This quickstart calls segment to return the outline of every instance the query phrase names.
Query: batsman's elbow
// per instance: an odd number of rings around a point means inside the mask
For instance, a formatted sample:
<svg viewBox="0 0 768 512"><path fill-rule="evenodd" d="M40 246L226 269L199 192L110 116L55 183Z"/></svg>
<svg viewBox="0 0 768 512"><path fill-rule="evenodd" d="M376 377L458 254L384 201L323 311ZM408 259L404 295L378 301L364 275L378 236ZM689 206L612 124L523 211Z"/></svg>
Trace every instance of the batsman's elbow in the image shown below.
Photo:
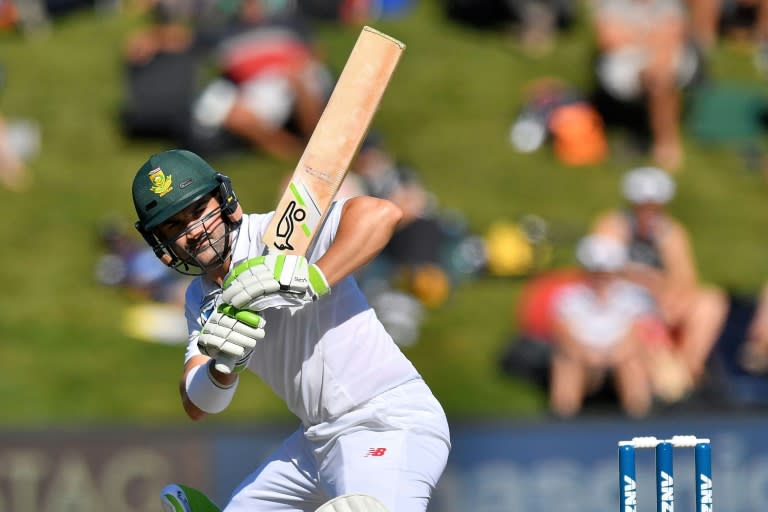
<svg viewBox="0 0 768 512"><path fill-rule="evenodd" d="M388 212L392 222L393 226L397 227L402 223L405 217L404 212L401 208L391 201L387 201L388 205Z"/></svg>
<svg viewBox="0 0 768 512"><path fill-rule="evenodd" d="M369 196L358 196L351 199L345 204L342 216L342 223L349 227L350 223L353 228L351 231L357 231L369 234L371 229L375 227L377 231L394 231L403 218L403 212L400 207L391 201L386 199Z"/></svg>
<svg viewBox="0 0 768 512"><path fill-rule="evenodd" d="M376 211L379 217L376 223L380 226L389 226L394 231L400 226L404 218L404 212L398 205L393 202L386 199L377 199L378 203Z"/></svg>

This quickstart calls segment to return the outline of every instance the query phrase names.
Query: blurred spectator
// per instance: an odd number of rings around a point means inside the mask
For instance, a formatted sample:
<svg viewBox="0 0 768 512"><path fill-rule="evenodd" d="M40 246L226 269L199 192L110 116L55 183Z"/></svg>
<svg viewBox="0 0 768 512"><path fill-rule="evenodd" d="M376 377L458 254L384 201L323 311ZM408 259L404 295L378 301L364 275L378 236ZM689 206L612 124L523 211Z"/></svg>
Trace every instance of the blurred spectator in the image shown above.
<svg viewBox="0 0 768 512"><path fill-rule="evenodd" d="M756 68L764 77L768 75L768 0L721 0L720 7L716 21L718 33L726 38L741 41L745 41L753 47L754 53L753 61Z"/></svg>
<svg viewBox="0 0 768 512"><path fill-rule="evenodd" d="M216 0L145 0L135 4L139 14L148 18L147 24L129 34L124 45L124 58L130 64L141 64L149 62L156 55L162 53L175 53L188 51L198 31L203 31L221 29L233 14Z"/></svg>
<svg viewBox="0 0 768 512"><path fill-rule="evenodd" d="M306 33L299 31L294 24L275 18L268 18L260 0L244 0L240 9L240 16L213 50L221 76L207 85L193 107L193 121L200 130L214 130L221 129L276 157L293 160L297 159L313 131L332 89L333 79L326 65L318 58Z"/></svg>
<svg viewBox="0 0 768 512"><path fill-rule="evenodd" d="M707 366L707 373L699 386L699 395L707 404L720 403L730 407L761 406L768 406L768 284L764 284L762 289L756 296L740 294L728 294L726 307L727 311L723 318L719 336L709 355Z"/></svg>
<svg viewBox="0 0 768 512"><path fill-rule="evenodd" d="M163 264L146 244L136 236L132 236L115 222L107 222L100 231L99 240L105 252L99 259L94 270L97 280L104 285L122 287L132 298L183 306L185 292L189 279Z"/></svg>
<svg viewBox="0 0 768 512"><path fill-rule="evenodd" d="M219 3L191 14L193 20L206 20L192 25L176 23L177 19L189 19L190 14L178 13L154 28L130 39L126 53L129 64L129 97L123 116L124 127L129 135L153 135L152 123L161 123L160 131L177 140L178 144L207 155L236 148L253 147L279 158L296 159L312 132L332 88L333 76L314 51L309 33L294 11L263 0L242 0L233 17L222 16ZM211 55L216 75L198 94L199 64ZM210 18L204 14L212 10L219 16ZM186 79L178 80L179 68ZM157 115L158 109L167 115Z"/></svg>
<svg viewBox="0 0 768 512"><path fill-rule="evenodd" d="M764 75L768 74L768 0L687 0L693 24L693 32L700 47L706 51L710 50L715 44L720 36L730 40L749 43L754 49L754 63L757 70Z"/></svg>
<svg viewBox="0 0 768 512"><path fill-rule="evenodd" d="M29 178L26 161L39 152L41 143L40 128L35 121L27 119L17 119L9 120L0 111L0 186L15 191L20 191L28 185ZM5 87L5 69L0 65L0 91Z"/></svg>
<svg viewBox="0 0 768 512"><path fill-rule="evenodd" d="M505 344L500 360L501 368L504 373L530 381L545 390L549 390L549 381L550 365L555 337L554 330L554 305L560 293L575 283L583 283L587 280L583 268L564 267L552 269L532 277L525 282L515 305L512 326L516 334Z"/></svg>
<svg viewBox="0 0 768 512"><path fill-rule="evenodd" d="M384 197L398 205L403 211L404 223L410 223L418 219L428 217L434 212L434 199L418 178L415 171L399 162L384 147L380 136L374 133L367 136L353 163L353 172L362 179L362 186L366 193L378 197ZM434 259L436 255L432 254L428 259Z"/></svg>
<svg viewBox="0 0 768 512"><path fill-rule="evenodd" d="M111 13L117 12L121 5L121 0L0 0L0 30L14 29L26 34L34 33L45 30L54 19L84 9L89 9L100 12Z"/></svg>
<svg viewBox="0 0 768 512"><path fill-rule="evenodd" d="M567 0L507 0L506 4L508 5L517 28L519 41L523 49L527 54L535 57L549 54L554 48L557 34L559 30L567 28L571 25L574 15L574 2Z"/></svg>
<svg viewBox="0 0 768 512"><path fill-rule="evenodd" d="M368 137L353 163L353 171L360 179L365 194L389 199L401 208L403 216L400 226L380 255L380 262L385 261L395 281L429 307L438 307L446 300L451 288L450 278L442 266L442 243L444 236L438 213L435 208L434 199L417 178L414 171L398 162L384 148L376 135Z"/></svg>
<svg viewBox="0 0 768 512"><path fill-rule="evenodd" d="M185 342L187 338L187 328L183 308L186 289L192 277L182 275L163 264L154 253L142 240L126 231L119 222L109 221L100 229L99 240L105 253L97 260L94 270L94 274L97 280L104 285L119 288L132 300L122 312L121 330L132 338L155 343L175 344Z"/></svg>
<svg viewBox="0 0 768 512"><path fill-rule="evenodd" d="M12 140L9 134L7 123L0 114L0 182L5 188L17 191L24 188L27 178L26 167L17 151L13 146Z"/></svg>
<svg viewBox="0 0 768 512"><path fill-rule="evenodd" d="M683 163L683 150L680 133L681 101L681 89L692 84L700 71L701 60L693 44L685 8L678 0L595 0L593 13L598 53L596 76L600 90L617 105L640 104L646 117L651 139L651 154L657 164L671 171L677 170ZM611 118L609 108L605 107L600 109L606 118Z"/></svg>
<svg viewBox="0 0 768 512"><path fill-rule="evenodd" d="M647 289L659 313L637 323L635 334L646 340L648 369L655 396L666 403L723 407L768 405L768 283L757 297L727 293L714 286L699 284L686 229L664 212L665 206L674 196L674 182L669 175L657 168L639 168L626 174L622 187L630 208L601 215L595 223L594 234L622 242L628 253L628 261L619 275L626 280ZM501 360L502 369L508 374L529 380L545 388L556 343L555 310L562 296L575 284L582 284L586 281L584 270L565 268L549 271L532 279L524 286L516 306L515 326L518 334L505 348Z"/></svg>
<svg viewBox="0 0 768 512"><path fill-rule="evenodd" d="M443 304L448 297L454 285L463 280L474 277L487 262L480 254L481 237L471 234L461 212L441 210L435 196L420 179L416 170L398 160L385 149L379 137L374 135L367 138L353 164L353 170L363 193L377 197L386 198L399 206L403 212L403 219L398 230L379 256L392 271L400 286L410 291L427 307L436 308Z"/></svg>
<svg viewBox="0 0 768 512"><path fill-rule="evenodd" d="M665 342L646 336L652 331L643 325L654 322L656 315L655 305L649 293L641 287L624 280L618 274L627 261L626 247L614 239L596 234L582 238L577 247L577 259L585 270L585 278L566 287L555 297L553 305L553 329L554 341L550 372L550 407L557 416L569 417L578 413L586 396L596 391L610 372L623 410L634 418L647 415L653 403L654 391L649 353L657 348L651 344Z"/></svg>
<svg viewBox="0 0 768 512"><path fill-rule="evenodd" d="M384 147L380 136L373 132L365 140L339 193L340 198L363 194L389 199L403 210L403 218L400 227L380 254L359 273L358 278L365 293L390 333L399 345L408 345L416 341L425 310L438 308L443 305L458 282L473 276L484 265L480 238L472 235L457 215L439 210L434 196L419 179L416 171L400 162Z"/></svg>
<svg viewBox="0 0 768 512"><path fill-rule="evenodd" d="M750 43L765 43L768 36L768 3L764 0L723 0L718 3L719 8L716 12L715 23L717 31L726 38L746 41Z"/></svg>
<svg viewBox="0 0 768 512"><path fill-rule="evenodd" d="M754 308L753 315L747 326L743 349L739 355L739 361L743 368L747 371L758 374L768 374L768 284L764 284L758 296Z"/></svg>
<svg viewBox="0 0 768 512"><path fill-rule="evenodd" d="M652 293L668 326L673 334L678 353L687 365L692 379L696 382L702 377L709 354L718 337L726 312L726 297L723 291L713 285L705 285L700 282L693 252L686 227L666 211L666 205L675 195L675 182L665 171L654 167L641 167L630 171L623 177L622 190L629 208L600 214L593 224L593 232L620 241L627 249L630 261L624 273L625 277L648 288Z"/></svg>
<svg viewBox="0 0 768 512"><path fill-rule="evenodd" d="M727 3L734 3L730 0L686 0L686 6L690 16L692 35L695 42L702 51L709 52L715 45L717 41L718 27L718 20L720 16L721 6Z"/></svg>

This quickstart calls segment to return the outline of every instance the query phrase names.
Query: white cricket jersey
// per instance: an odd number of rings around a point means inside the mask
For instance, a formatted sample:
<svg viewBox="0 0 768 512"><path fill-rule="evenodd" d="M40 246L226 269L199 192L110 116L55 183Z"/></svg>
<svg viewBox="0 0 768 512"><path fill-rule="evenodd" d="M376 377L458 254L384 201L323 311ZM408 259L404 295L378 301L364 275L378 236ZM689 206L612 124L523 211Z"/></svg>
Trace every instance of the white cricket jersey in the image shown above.
<svg viewBox="0 0 768 512"><path fill-rule="evenodd" d="M619 342L632 328L635 322L643 316L655 313L654 303L645 289L627 281L617 279L606 286L604 297L599 297L591 287L584 283L577 283L568 286L557 297L555 307L557 315L567 323L570 330L579 341L594 348L607 347Z"/></svg>
<svg viewBox="0 0 768 512"><path fill-rule="evenodd" d="M378 395L403 383L420 377L417 371L388 334L352 277L348 276L333 287L331 293L302 308L268 309L260 313L266 321L266 336L256 346L248 368L268 384L286 403L289 409L307 426L330 420ZM201 276L192 281L187 291L185 313L190 333L185 360L200 353L197 344L199 333L210 313L220 300L221 288L206 277ZM264 253L262 235L274 213L245 215L234 248L233 265ZM309 259L313 263L328 249L336 233L344 201L338 201L332 208Z"/></svg>

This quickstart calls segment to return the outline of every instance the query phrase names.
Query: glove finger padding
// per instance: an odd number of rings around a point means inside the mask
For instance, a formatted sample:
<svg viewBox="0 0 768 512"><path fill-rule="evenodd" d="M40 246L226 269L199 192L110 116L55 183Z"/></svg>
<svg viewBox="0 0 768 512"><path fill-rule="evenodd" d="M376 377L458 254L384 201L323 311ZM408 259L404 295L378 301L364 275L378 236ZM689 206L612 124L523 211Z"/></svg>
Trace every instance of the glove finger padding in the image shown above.
<svg viewBox="0 0 768 512"><path fill-rule="evenodd" d="M222 299L225 303L230 304L238 308L242 308L258 297L280 290L280 284L276 278L273 269L266 262L266 257L261 256L247 260L235 266L225 278L223 285Z"/></svg>
<svg viewBox="0 0 768 512"><path fill-rule="evenodd" d="M215 357L221 354L233 357L241 357L247 352L252 351L258 341L264 338L265 334L264 326L266 323L264 319L252 311L240 310L224 303L213 312L201 331L198 341L198 345L201 351L207 355Z"/></svg>

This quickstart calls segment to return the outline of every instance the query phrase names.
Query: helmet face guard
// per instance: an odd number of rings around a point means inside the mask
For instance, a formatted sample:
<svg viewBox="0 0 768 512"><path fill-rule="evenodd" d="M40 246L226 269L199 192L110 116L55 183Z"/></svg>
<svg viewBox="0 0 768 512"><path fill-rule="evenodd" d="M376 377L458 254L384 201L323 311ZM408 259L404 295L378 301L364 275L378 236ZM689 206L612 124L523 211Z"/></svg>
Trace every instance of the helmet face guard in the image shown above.
<svg viewBox="0 0 768 512"><path fill-rule="evenodd" d="M199 275L223 265L231 254L233 244L241 222L242 215L236 196L232 190L229 178L217 172L203 159L191 152L182 150L172 150L154 155L138 170L133 183L133 200L139 219L134 225L162 262L183 274ZM157 227L168 219L212 193L219 202L220 206L171 239L161 239L157 234ZM206 232L202 237L200 246L190 253L181 251L175 241L206 221L213 219L216 215L220 215L225 227L224 235L214 239L212 233ZM206 266L197 256L208 250L214 250L216 257Z"/></svg>
<svg viewBox="0 0 768 512"><path fill-rule="evenodd" d="M158 243L162 245L163 250L172 257L169 266L180 273L188 275L201 275L208 271L219 268L224 265L231 254L236 236L239 231L240 223L234 223L228 220L227 216L223 214L223 208L219 206L188 226L174 238L164 239L154 236ZM188 233L197 229L202 226L203 232L196 247L191 250L183 250L183 243L179 241L185 239ZM223 224L224 232L218 237L206 227L214 217L220 217ZM202 261L199 256L208 251L213 251L214 257L207 264Z"/></svg>

